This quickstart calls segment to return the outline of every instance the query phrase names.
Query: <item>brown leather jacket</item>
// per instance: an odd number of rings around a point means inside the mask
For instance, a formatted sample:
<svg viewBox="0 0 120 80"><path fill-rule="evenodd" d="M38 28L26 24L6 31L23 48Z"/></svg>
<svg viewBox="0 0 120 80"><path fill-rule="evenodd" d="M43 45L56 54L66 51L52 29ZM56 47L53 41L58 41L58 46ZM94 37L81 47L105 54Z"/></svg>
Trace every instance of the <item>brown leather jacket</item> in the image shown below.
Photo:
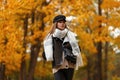
<svg viewBox="0 0 120 80"><path fill-rule="evenodd" d="M54 60L52 62L52 67L55 68L53 67L58 67L62 65L63 61L62 57L63 55L63 47L62 46L63 40L58 39L60 38L53 37L53 58Z"/></svg>

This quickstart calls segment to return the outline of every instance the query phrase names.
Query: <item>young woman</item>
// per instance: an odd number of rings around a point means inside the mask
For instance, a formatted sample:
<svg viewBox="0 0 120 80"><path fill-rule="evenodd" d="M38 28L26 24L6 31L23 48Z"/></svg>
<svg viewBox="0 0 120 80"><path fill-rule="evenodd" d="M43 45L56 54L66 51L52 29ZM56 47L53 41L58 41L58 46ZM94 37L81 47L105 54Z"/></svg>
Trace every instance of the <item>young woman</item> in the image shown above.
<svg viewBox="0 0 120 80"><path fill-rule="evenodd" d="M57 80L72 80L74 72L74 69L78 70L78 67L83 65L82 59L80 51L76 38L75 33L74 33L67 28L66 21L66 17L63 15L57 15L53 20L53 26L49 33L46 37L43 44L44 46L44 57L46 60L47 61L52 61L52 71L53 69L54 79ZM73 54L75 58L74 59L70 58L67 58L66 56L68 53Z"/></svg>

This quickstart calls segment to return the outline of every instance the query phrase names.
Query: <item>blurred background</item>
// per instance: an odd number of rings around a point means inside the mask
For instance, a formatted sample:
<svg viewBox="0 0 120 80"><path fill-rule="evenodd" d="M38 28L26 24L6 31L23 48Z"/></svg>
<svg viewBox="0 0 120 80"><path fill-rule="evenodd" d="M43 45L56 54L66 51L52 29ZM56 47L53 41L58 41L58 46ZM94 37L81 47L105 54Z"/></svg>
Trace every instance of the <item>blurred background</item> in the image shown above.
<svg viewBox="0 0 120 80"><path fill-rule="evenodd" d="M0 80L53 80L52 68L51 67L51 62L46 62L42 59L43 45L43 41L46 35L49 31L50 30L52 25L52 21L54 17L55 16L59 14L64 14L67 18L67 24L70 29L76 33L78 37L77 38L79 42L79 46L81 47L81 51L84 63L84 66L80 67L79 66L79 70L75 71L74 78L73 80L120 80L120 25L120 0L0 0Z"/></svg>

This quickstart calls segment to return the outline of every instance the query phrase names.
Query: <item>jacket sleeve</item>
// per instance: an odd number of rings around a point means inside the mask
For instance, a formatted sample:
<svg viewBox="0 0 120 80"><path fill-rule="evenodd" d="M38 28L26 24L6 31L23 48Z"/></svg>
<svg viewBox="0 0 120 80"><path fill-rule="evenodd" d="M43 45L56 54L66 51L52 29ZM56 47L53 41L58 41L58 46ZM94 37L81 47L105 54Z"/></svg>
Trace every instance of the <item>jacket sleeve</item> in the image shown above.
<svg viewBox="0 0 120 80"><path fill-rule="evenodd" d="M45 61L46 59L46 58L44 50L43 51L42 53L42 57Z"/></svg>

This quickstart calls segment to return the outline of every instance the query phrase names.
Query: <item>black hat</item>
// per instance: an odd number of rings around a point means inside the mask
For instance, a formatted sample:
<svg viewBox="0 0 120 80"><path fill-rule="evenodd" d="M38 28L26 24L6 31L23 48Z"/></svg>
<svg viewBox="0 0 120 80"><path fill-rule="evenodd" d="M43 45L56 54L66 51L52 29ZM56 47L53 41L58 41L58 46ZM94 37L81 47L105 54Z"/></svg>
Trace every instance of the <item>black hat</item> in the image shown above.
<svg viewBox="0 0 120 80"><path fill-rule="evenodd" d="M54 17L53 22L54 23L60 21L65 21L66 23L66 17L63 15L58 15Z"/></svg>

